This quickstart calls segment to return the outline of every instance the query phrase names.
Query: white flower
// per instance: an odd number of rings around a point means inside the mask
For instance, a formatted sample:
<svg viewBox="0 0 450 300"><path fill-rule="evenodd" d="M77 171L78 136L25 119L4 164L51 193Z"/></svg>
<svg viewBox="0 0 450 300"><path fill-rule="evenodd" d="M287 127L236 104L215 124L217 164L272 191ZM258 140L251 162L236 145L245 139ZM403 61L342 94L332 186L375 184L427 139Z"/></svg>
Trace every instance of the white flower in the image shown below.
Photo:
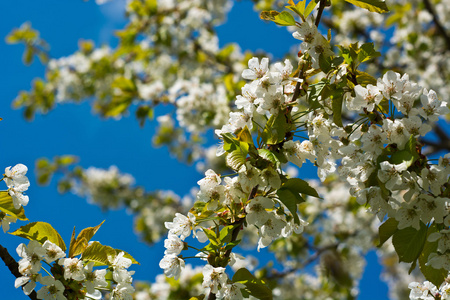
<svg viewBox="0 0 450 300"><path fill-rule="evenodd" d="M363 107L367 108L368 111L373 111L376 106L380 103L383 98L383 96L380 91L377 87L369 84L365 88L360 85L355 86L354 90L355 92L355 98L350 101L351 105L349 104L352 110L359 110Z"/></svg>
<svg viewBox="0 0 450 300"><path fill-rule="evenodd" d="M319 39L321 36L317 29L317 27L312 23L312 19L308 17L308 20L300 25L296 32L293 33L293 37L302 41L301 48L303 51L311 49L311 45L315 44L317 39Z"/></svg>
<svg viewBox="0 0 450 300"><path fill-rule="evenodd" d="M85 275L83 269L83 263L77 258L61 258L58 262L58 264L64 266L64 277L66 280L69 279L75 279L73 280L81 281L85 279Z"/></svg>
<svg viewBox="0 0 450 300"><path fill-rule="evenodd" d="M50 263L60 258L62 258L66 255L59 246L53 243L48 240L46 240L43 245L42 247L45 249L46 253L46 254L44 257L45 261L48 263Z"/></svg>
<svg viewBox="0 0 450 300"><path fill-rule="evenodd" d="M261 228L261 232L262 236L272 238L272 240L278 238L281 234L282 229L286 226L286 222L278 218L275 214L276 213L269 213L269 217L266 222L265 222Z"/></svg>
<svg viewBox="0 0 450 300"><path fill-rule="evenodd" d="M21 206L25 206L28 204L29 200L28 196L23 195L22 193L27 190L30 184L29 180L25 175L27 171L27 167L22 164L18 164L12 168L10 167L5 168L4 180L8 187L8 192L13 200L14 207L18 210Z"/></svg>
<svg viewBox="0 0 450 300"><path fill-rule="evenodd" d="M248 224L251 225L262 226L268 219L270 214L265 210L273 208L274 202L270 198L258 196L251 200L249 204L246 206L245 210L247 214L246 219Z"/></svg>
<svg viewBox="0 0 450 300"><path fill-rule="evenodd" d="M129 273L126 269L130 267L132 263L131 259L124 257L125 253L124 252L120 252L120 253L115 256L116 257L108 256L108 260L109 260L113 268L113 278L117 283L124 282L130 282L132 281L131 277L134 273L134 271L130 272Z"/></svg>
<svg viewBox="0 0 450 300"><path fill-rule="evenodd" d="M245 69L242 73L242 77L245 79L252 80L263 77L268 71L269 58L263 58L261 59L261 63L259 63L259 59L255 57L252 57L248 62L249 69Z"/></svg>
<svg viewBox="0 0 450 300"><path fill-rule="evenodd" d="M408 118L404 119L404 125L408 132L416 137L421 136L425 136L425 134L432 130L432 128L429 124L425 123L423 123L419 116L411 116Z"/></svg>
<svg viewBox="0 0 450 300"><path fill-rule="evenodd" d="M202 191L207 191L215 187L221 183L221 179L219 175L214 172L214 171L210 169L205 172L205 178L202 179L197 182L197 183Z"/></svg>
<svg viewBox="0 0 450 300"><path fill-rule="evenodd" d="M392 99L390 98L399 99L402 97L402 92L404 84L404 80L408 79L406 73L401 79L399 74L392 71L387 71L382 78L383 79L378 79L377 86L381 91L386 99Z"/></svg>
<svg viewBox="0 0 450 300"><path fill-rule="evenodd" d="M30 295L36 286L36 282L40 282L42 278L41 274L34 274L32 275L24 276L16 278L15 283L15 288L18 288L19 286L23 286L23 290L25 295Z"/></svg>
<svg viewBox="0 0 450 300"><path fill-rule="evenodd" d="M441 194L441 188L446 181L447 181L447 177L443 171L441 167L433 165L429 169L427 168L423 168L421 172L421 176L423 184L422 185L425 191L427 191L430 189L433 194L437 196Z"/></svg>
<svg viewBox="0 0 450 300"><path fill-rule="evenodd" d="M133 300L132 294L135 290L131 285L130 283L122 282L115 287L111 293L111 300Z"/></svg>
<svg viewBox="0 0 450 300"><path fill-rule="evenodd" d="M225 268L221 267L214 268L214 267L208 264L203 268L203 277L204 275L202 286L205 288L211 288L210 292L216 294L218 291L219 286L223 286L226 283L227 279L227 275L223 272L225 272Z"/></svg>
<svg viewBox="0 0 450 300"><path fill-rule="evenodd" d="M391 164L387 161L384 161L380 163L380 169L378 172L378 177L385 185L387 189L392 190L397 186L402 184L402 178L401 176L402 172L406 170L407 168L406 162L403 162L400 164L395 165Z"/></svg>
<svg viewBox="0 0 450 300"><path fill-rule="evenodd" d="M95 294L96 292L95 288L100 287L104 287L108 286L108 284L105 279L106 272L107 270L106 269L98 270L93 270L94 262L89 262L88 264L84 266L85 277L86 277L84 282L83 280L83 284L86 288L86 291L90 294Z"/></svg>
<svg viewBox="0 0 450 300"><path fill-rule="evenodd" d="M67 299L63 294L65 290L64 286L59 280L55 280L54 278L50 276L45 276L47 277L43 277L40 283L44 285L37 293L37 298L39 299L52 300L65 300Z"/></svg>
<svg viewBox="0 0 450 300"><path fill-rule="evenodd" d="M26 206L27 205L29 201L29 197L25 195L22 194L23 190L16 188L9 188L8 191L9 195L12 197L14 208L18 209L22 206Z"/></svg>
<svg viewBox="0 0 450 300"><path fill-rule="evenodd" d="M299 223L301 224L296 224L293 219L289 222L287 222L285 226L282 230L281 234L283 237L287 237L291 235L292 233L293 232L297 234L299 234L303 232L305 225L306 227L309 223L299 218L300 222Z"/></svg>
<svg viewBox="0 0 450 300"><path fill-rule="evenodd" d="M315 158L314 149L312 143L308 140L302 141L301 143L290 140L283 144L283 149L286 156L288 160L300 167L307 159L314 163Z"/></svg>
<svg viewBox="0 0 450 300"><path fill-rule="evenodd" d="M192 213L188 213L187 217L179 213L176 213L173 222L165 222L165 227L170 230L168 231L171 233L181 237L183 240L190 235L191 231L191 227L195 227L195 217Z"/></svg>
<svg viewBox="0 0 450 300"><path fill-rule="evenodd" d="M447 103L439 100L435 92L432 90L428 91L426 89L420 97L421 102L423 106L422 110L419 111L419 113L424 119L428 119L431 122L436 122L439 115L444 115L450 113L450 109L447 107Z"/></svg>
<svg viewBox="0 0 450 300"><path fill-rule="evenodd" d="M241 292L241 289L245 288L245 285L241 283L237 282L235 283L229 284L225 284L219 292L218 291L217 297L218 299L233 300L239 300L243 299L243 296Z"/></svg>
<svg viewBox="0 0 450 300"><path fill-rule="evenodd" d="M180 258L173 254L166 254L160 262L159 264L160 268L164 269L164 274L168 277L173 277L177 280L180 276L182 269L184 269L185 265L185 264L184 260Z"/></svg>
<svg viewBox="0 0 450 300"><path fill-rule="evenodd" d="M35 274L39 272L41 268L41 261L45 255L45 251L40 243L34 240L30 240L30 241L27 247L23 243L18 246L16 250L18 254L22 258L19 262L19 272L24 275L27 274Z"/></svg>
<svg viewBox="0 0 450 300"><path fill-rule="evenodd" d="M1 225L4 232L5 234L10 228L10 223L15 223L17 220L17 218L4 214L4 216L1 220ZM0 212L0 218L1 216L2 212Z"/></svg>
<svg viewBox="0 0 450 300"><path fill-rule="evenodd" d="M383 128L387 135L388 143L391 144L396 144L398 148L399 149L403 149L409 138L410 134L407 130L404 125L403 120L396 119L393 121L389 119L384 119L382 128Z"/></svg>
<svg viewBox="0 0 450 300"><path fill-rule="evenodd" d="M367 132L362 135L361 141L363 144L362 150L373 152L377 154L381 153L384 146L383 146L387 139L386 134L380 127L374 124L369 127L369 129Z"/></svg>
<svg viewBox="0 0 450 300"><path fill-rule="evenodd" d="M449 248L450 250L450 230L448 229L444 229L439 232L435 232L429 235L427 239L428 241L433 242L438 241L438 245L437 250L441 253L445 253Z"/></svg>
<svg viewBox="0 0 450 300"><path fill-rule="evenodd" d="M176 235L169 233L168 237L164 242L164 246L166 249L164 253L165 254L170 254L179 255L183 249L184 247L184 242Z"/></svg>
<svg viewBox="0 0 450 300"><path fill-rule="evenodd" d="M447 271L450 270L450 253L439 254L437 253L431 253L428 258L428 262L425 265L430 266L438 270L443 268L447 270Z"/></svg>
<svg viewBox="0 0 450 300"><path fill-rule="evenodd" d="M399 221L398 226L397 226L400 230L408 227L412 227L416 229L416 230L420 230L420 215L418 211L412 206L407 203L403 202L401 206L397 211L395 215L395 220Z"/></svg>
<svg viewBox="0 0 450 300"><path fill-rule="evenodd" d="M287 79L288 80L290 76L293 71L293 67L289 59L285 59L284 63L284 67L282 63L278 62L274 64L274 68L280 73L281 79L281 84L283 84L288 83Z"/></svg>
<svg viewBox="0 0 450 300"><path fill-rule="evenodd" d="M260 178L265 186L270 186L275 189L279 189L281 186L281 180L277 170L275 169L270 165L268 166L262 170L260 174L261 178Z"/></svg>
<svg viewBox="0 0 450 300"><path fill-rule="evenodd" d="M9 188L13 187L17 188L22 187L20 188L24 191L28 188L30 184L28 178L24 175L26 174L28 169L25 165L21 164L18 164L12 168L10 167L5 168L4 180L8 187Z"/></svg>

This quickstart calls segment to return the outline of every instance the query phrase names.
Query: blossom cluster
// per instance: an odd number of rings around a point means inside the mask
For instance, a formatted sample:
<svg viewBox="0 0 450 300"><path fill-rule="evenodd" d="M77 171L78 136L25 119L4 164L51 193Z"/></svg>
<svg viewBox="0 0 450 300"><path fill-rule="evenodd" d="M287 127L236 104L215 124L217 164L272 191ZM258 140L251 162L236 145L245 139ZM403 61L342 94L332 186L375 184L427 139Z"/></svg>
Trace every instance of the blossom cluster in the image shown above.
<svg viewBox="0 0 450 300"><path fill-rule="evenodd" d="M28 188L30 184L29 179L25 175L28 169L24 164L18 164L12 168L10 167L5 168L5 172L3 180L4 180L8 188L8 194L12 197L15 210L18 209L22 206L26 206L29 201L29 197L23 194Z"/></svg>
<svg viewBox="0 0 450 300"><path fill-rule="evenodd" d="M59 246L47 240L42 244L34 240L30 240L29 245L21 244L17 247L17 253L21 258L18 263L20 272L23 276L17 278L15 282L15 287L23 286L24 294L29 295L35 289L38 283L43 286L37 291L37 299L53 299L62 300L75 297L79 299L102 299L102 291L110 290L110 299L132 299L131 294L135 291L131 284L134 271L128 271L127 269L132 263L130 259L124 257L124 252L108 256L109 266L107 269L94 269L94 262L73 257L66 259L66 255ZM46 270L48 276L43 276L39 272L43 269L42 262L51 267L51 274ZM112 272L112 280L108 279L107 272ZM115 283L115 287L110 287L109 281Z"/></svg>
<svg viewBox="0 0 450 300"><path fill-rule="evenodd" d="M19 210L22 206L26 206L29 201L29 197L23 194L29 187L30 183L26 175L27 170L28 170L26 166L22 164L18 164L13 167L9 167L5 168L5 172L3 176L3 179L6 184L8 188L7 192L10 197L11 195L12 203L14 209ZM8 214L0 210L0 215L1 225L4 232L8 231L10 227L10 223L15 223L17 220L17 216Z"/></svg>
<svg viewBox="0 0 450 300"><path fill-rule="evenodd" d="M444 283L439 289L429 281L426 281L422 283L416 282L411 282L408 286L411 291L409 297L413 300L422 299L426 300L430 300L439 299L446 300L450 299L450 284Z"/></svg>
<svg viewBox="0 0 450 300"><path fill-rule="evenodd" d="M185 211L192 202L192 195L188 195L181 197L171 191L160 191L146 192L141 186L135 186L135 178L129 174L119 171L116 166L112 166L106 169L91 167L86 169L78 168L70 171L66 168L64 177L58 186L61 191L70 191L82 197L86 197L89 202L98 205L103 208L117 208L125 206L135 214L135 219L136 229L148 243L153 243L158 241L164 234L166 230L163 223L172 219L174 214L181 211Z"/></svg>

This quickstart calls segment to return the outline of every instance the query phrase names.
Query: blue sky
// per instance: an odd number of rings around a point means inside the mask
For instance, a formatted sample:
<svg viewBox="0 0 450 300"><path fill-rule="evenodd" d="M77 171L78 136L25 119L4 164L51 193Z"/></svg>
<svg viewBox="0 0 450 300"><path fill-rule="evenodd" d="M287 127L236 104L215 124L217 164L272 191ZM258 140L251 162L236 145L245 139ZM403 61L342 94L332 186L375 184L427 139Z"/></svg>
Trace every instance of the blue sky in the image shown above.
<svg viewBox="0 0 450 300"><path fill-rule="evenodd" d="M61 105L47 115L36 115L34 122L26 122L22 117L22 111L11 109L11 103L20 90L28 90L33 79L44 75L44 67L37 61L27 68L21 61L23 46L5 45L4 38L14 27L19 27L24 21L31 21L32 25L51 46L50 56L57 58L68 55L76 51L79 38L94 40L98 44L115 42L112 32L123 27L125 23L121 9L124 5L125 0L116 0L99 8L93 1L86 2L79 0L66 1L54 0L17 0L4 2L0 11L0 52L3 56L0 60L0 82L2 91L0 117L4 118L0 124L3 140L1 168L21 163L28 166L31 185L28 191L30 202L26 209L27 217L32 221L45 221L51 223L67 243L75 225L78 232L85 227L94 226L107 219L94 238L104 244L127 251L140 261L141 266L134 267L136 279L153 279L156 274L161 273L158 264L163 254L161 243L151 248L139 242L139 238L133 232L133 218L123 210L103 212L97 207L87 204L85 200L72 195L58 195L54 182L48 187L37 187L34 175L34 163L37 158L66 154L79 155L82 167L93 166L103 168L115 165L122 171L134 175L137 184L150 189L170 189L181 195L187 194L201 177L192 166L185 166L169 156L165 148L153 149L150 142L155 127L149 122L141 129L133 116L115 120L102 120L92 115L89 103ZM218 27L219 38L222 45L228 42L238 42L243 50L264 49L279 58L296 42L286 30L260 20L257 13L252 11L250 0L235 4L226 25ZM367 290L358 299L387 299L387 287L378 281L380 268L376 262L376 256L372 252L369 256L369 266L363 279L362 290ZM0 282L4 299L26 299L22 291L14 288L14 278L0 262ZM15 249L24 239L0 233L0 242L17 259ZM26 224L22 222L11 228L15 229Z"/></svg>

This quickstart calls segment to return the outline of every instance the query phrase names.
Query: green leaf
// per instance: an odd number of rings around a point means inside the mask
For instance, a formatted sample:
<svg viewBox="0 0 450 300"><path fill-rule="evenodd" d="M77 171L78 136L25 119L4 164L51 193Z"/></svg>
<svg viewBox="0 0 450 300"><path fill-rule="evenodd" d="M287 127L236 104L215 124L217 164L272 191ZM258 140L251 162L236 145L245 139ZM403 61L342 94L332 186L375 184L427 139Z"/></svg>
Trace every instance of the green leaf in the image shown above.
<svg viewBox="0 0 450 300"><path fill-rule="evenodd" d="M309 2L308 6L306 6L306 0L299 1L296 5L292 0L287 1L291 5L285 7L298 14L304 20L306 19L313 10L319 1L313 0Z"/></svg>
<svg viewBox="0 0 450 300"><path fill-rule="evenodd" d="M428 281L432 282L435 286L439 287L448 275L448 271L443 268L439 269L435 269L431 266L427 266L428 258L431 253L436 253L438 245L439 239L433 242L429 242L427 239L425 243L422 252L419 257L419 267L422 273ZM438 231L434 223L428 230L427 238L431 234Z"/></svg>
<svg viewBox="0 0 450 300"><path fill-rule="evenodd" d="M332 56L327 56L325 57L322 52L319 56L319 65L321 70L325 73L327 73L332 70Z"/></svg>
<svg viewBox="0 0 450 300"><path fill-rule="evenodd" d="M212 245L217 246L219 245L220 241L218 241L216 234L213 230L206 228L203 229L203 230L206 235L211 243Z"/></svg>
<svg viewBox="0 0 450 300"><path fill-rule="evenodd" d="M0 211L1 211L8 215L16 218L23 221L28 220L25 215L23 206L21 206L18 210L14 207L12 198L7 191L0 191Z"/></svg>
<svg viewBox="0 0 450 300"><path fill-rule="evenodd" d="M384 0L344 0L346 1L353 4L357 6L368 10L372 12L383 13L389 12L389 10Z"/></svg>
<svg viewBox="0 0 450 300"><path fill-rule="evenodd" d="M292 191L300 194L304 194L315 197L320 198L319 195L316 190L312 187L310 185L308 182L299 178L290 178L285 182L281 188L282 189L288 189Z"/></svg>
<svg viewBox="0 0 450 300"><path fill-rule="evenodd" d="M377 79L365 72L357 70L356 73L356 79L357 83L365 87L366 86L369 84L376 85L377 83Z"/></svg>
<svg viewBox="0 0 450 300"><path fill-rule="evenodd" d="M94 266L112 265L108 258L109 255L109 257L113 257L115 256L115 252L113 248L109 246L105 246L95 241L84 250L81 257L83 261L87 261L94 262Z"/></svg>
<svg viewBox="0 0 450 300"><path fill-rule="evenodd" d="M319 2L319 0L311 0L307 6L304 13L303 14L306 19L311 13ZM306 2L306 0L303 1Z"/></svg>
<svg viewBox="0 0 450 300"><path fill-rule="evenodd" d="M224 144L224 146L223 147L226 152L231 152L239 148L240 144L238 140L236 140L232 134L228 133L223 133L221 134Z"/></svg>
<svg viewBox="0 0 450 300"><path fill-rule="evenodd" d="M267 149L258 149L258 153L260 157L271 162L275 165L281 164L278 158L274 153Z"/></svg>
<svg viewBox="0 0 450 300"><path fill-rule="evenodd" d="M292 26L296 25L294 17L288 12L286 11L284 11L277 15L276 15L272 21L278 25L285 26Z"/></svg>
<svg viewBox="0 0 450 300"><path fill-rule="evenodd" d="M413 135L410 135L410 137L408 141L405 145L404 150L399 151L393 154L389 160L391 164L400 164L404 162L406 162L407 167L410 167L419 157L419 155L416 150L416 144L417 142Z"/></svg>
<svg viewBox="0 0 450 300"><path fill-rule="evenodd" d="M103 220L100 224L94 227L89 227L82 230L78 235L75 241L70 243L69 250L69 257L73 257L78 255L82 253L88 245L88 243L104 222Z"/></svg>
<svg viewBox="0 0 450 300"><path fill-rule="evenodd" d="M225 226L220 232L219 238L222 243L228 243L231 241L232 233L234 229L237 226L230 225L229 226Z"/></svg>
<svg viewBox="0 0 450 300"><path fill-rule="evenodd" d="M372 43L364 43L359 49L358 53L357 58L360 63L367 61L373 58L381 56L381 53L375 50L374 48L374 44Z"/></svg>
<svg viewBox="0 0 450 300"><path fill-rule="evenodd" d="M260 14L260 18L264 20L272 21L278 25L285 26L292 26L296 25L294 17L289 13L290 12L284 11L280 13L276 11L272 10L270 11L262 11Z"/></svg>
<svg viewBox="0 0 450 300"><path fill-rule="evenodd" d="M399 262L412 262L419 258L425 243L427 236L427 227L422 221L420 224L420 230L417 230L411 227L406 228L396 231L393 236L392 242L397 253L399 257Z"/></svg>
<svg viewBox="0 0 450 300"><path fill-rule="evenodd" d="M248 293L254 297L258 299L265 300L273 300L272 293L269 287L266 286L263 281L256 278L245 268L240 268L242 269L237 270L232 279L233 282L239 282L245 285Z"/></svg>
<svg viewBox="0 0 450 300"><path fill-rule="evenodd" d="M291 5L285 6L285 7L296 13L304 20L305 18L303 14L304 14L305 9L306 1L300 1L296 4L291 0L290 0L287 2Z"/></svg>
<svg viewBox="0 0 450 300"><path fill-rule="evenodd" d="M238 244L242 241L240 240L235 240L237 241L227 243L226 247L225 245L225 250L228 250L233 248L238 245L240 245Z"/></svg>
<svg viewBox="0 0 450 300"><path fill-rule="evenodd" d="M64 251L66 251L66 247L64 241L56 230L49 224L45 222L33 222L21 227L15 231L9 234L22 237L31 240L35 240L43 244L47 240L57 245Z"/></svg>
<svg viewBox="0 0 450 300"><path fill-rule="evenodd" d="M293 217L296 224L300 224L300 222L299 218L297 214L297 204L304 202L303 198L297 193L293 193L291 190L287 189L279 189L277 192L278 197L281 202L286 206L291 213Z"/></svg>
<svg viewBox="0 0 450 300"><path fill-rule="evenodd" d="M124 251L100 244L100 243L95 241L88 246L84 251L81 258L83 261L87 261L94 262L94 266L101 266L106 265L110 266L112 264L109 260L108 256L113 258L120 253L124 252L124 257L130 259L133 264L140 264L130 255Z"/></svg>
<svg viewBox="0 0 450 300"><path fill-rule="evenodd" d="M244 142L248 144L253 144L253 139L251 134L250 131L246 125L245 126L245 127L239 131L236 135L236 139L239 141Z"/></svg>
<svg viewBox="0 0 450 300"><path fill-rule="evenodd" d="M56 156L55 159L55 163L59 165L58 166L66 167L70 165L78 162L78 157L73 155L63 155L61 156Z"/></svg>
<svg viewBox="0 0 450 300"><path fill-rule="evenodd" d="M324 80L321 81L315 84L310 85L309 88L308 104L313 108L319 108L323 106L318 102L319 95L320 97L324 88L329 84Z"/></svg>
<svg viewBox="0 0 450 300"><path fill-rule="evenodd" d="M376 247L380 247L398 230L397 225L398 227L398 221L394 218L390 218L387 220L381 225L380 226L378 230L379 232L379 243Z"/></svg>
<svg viewBox="0 0 450 300"><path fill-rule="evenodd" d="M226 162L228 166L232 169L236 171L239 171L242 166L243 165L244 165L246 161L247 153L243 152L241 149L237 149L227 154L226 158Z"/></svg>
<svg viewBox="0 0 450 300"><path fill-rule="evenodd" d="M332 104L333 116L333 120L335 124L341 127L343 127L342 118L342 112L343 96L342 98L343 93L339 93L341 94L337 97L332 97Z"/></svg>
<svg viewBox="0 0 450 300"><path fill-rule="evenodd" d="M395 153L391 156L390 161L391 164L400 164L404 162L406 162L406 166L408 167L412 165L415 160L414 155L410 152L407 150L403 150Z"/></svg>
<svg viewBox="0 0 450 300"><path fill-rule="evenodd" d="M280 112L280 113L276 115L272 115L267 122L263 131L262 136L264 142L269 145L272 145L280 143L284 140L286 131L288 126L286 122L286 119L284 114Z"/></svg>

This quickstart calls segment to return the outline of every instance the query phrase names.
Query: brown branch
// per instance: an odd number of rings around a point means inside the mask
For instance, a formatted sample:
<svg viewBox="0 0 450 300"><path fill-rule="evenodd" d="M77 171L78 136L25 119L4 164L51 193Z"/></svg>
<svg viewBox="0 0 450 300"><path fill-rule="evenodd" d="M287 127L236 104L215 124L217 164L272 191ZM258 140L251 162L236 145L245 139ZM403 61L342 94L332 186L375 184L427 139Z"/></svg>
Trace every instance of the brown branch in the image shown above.
<svg viewBox="0 0 450 300"><path fill-rule="evenodd" d="M1 244L0 247L0 257L13 275L17 278L24 276L19 272L18 265L19 267L19 265L9 253L6 248L4 248ZM30 295L28 295L29 298L33 300L37 300L37 295L35 291L32 291Z"/></svg>
<svg viewBox="0 0 450 300"><path fill-rule="evenodd" d="M423 2L427 11L431 14L433 18L433 22L434 22L437 29L437 30L444 39L446 43L448 49L450 50L450 37L446 31L446 30L440 22L434 9L432 6L432 5L429 0L423 0Z"/></svg>
<svg viewBox="0 0 450 300"><path fill-rule="evenodd" d="M315 23L316 27L318 27L322 16L323 11L326 5L326 0L320 0L318 11L317 18L316 17Z"/></svg>

